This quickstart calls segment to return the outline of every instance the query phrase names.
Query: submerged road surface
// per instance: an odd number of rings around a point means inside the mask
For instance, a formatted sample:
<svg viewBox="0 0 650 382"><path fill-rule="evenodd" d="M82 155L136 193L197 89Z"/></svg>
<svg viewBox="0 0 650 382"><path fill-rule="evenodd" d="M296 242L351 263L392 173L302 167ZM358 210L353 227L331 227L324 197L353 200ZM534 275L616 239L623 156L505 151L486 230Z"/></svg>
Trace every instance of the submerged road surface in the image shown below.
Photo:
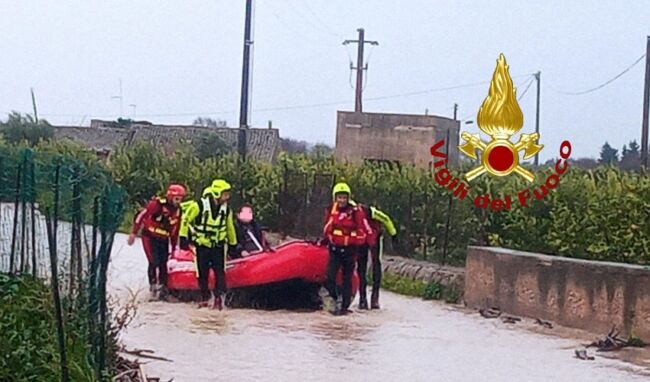
<svg viewBox="0 0 650 382"><path fill-rule="evenodd" d="M535 333L525 328L525 324L508 325L496 320L487 320L474 313L469 313L441 303L427 302L386 292L382 294L382 311L359 312L343 317L335 317L325 312L304 313L281 311L228 310L221 312L195 308L192 304L147 302L146 260L139 241L132 247L126 246L126 236L117 235L108 279L111 294L123 302L128 298L129 291L139 292L136 318L121 337L127 348L152 349L157 356L168 358L171 362L144 360L147 373L164 381L174 378L174 382L235 381L322 381L338 378L342 381L583 381L648 381L648 368L596 355L596 361L582 361L574 358L574 351L584 340L562 338Z"/></svg>

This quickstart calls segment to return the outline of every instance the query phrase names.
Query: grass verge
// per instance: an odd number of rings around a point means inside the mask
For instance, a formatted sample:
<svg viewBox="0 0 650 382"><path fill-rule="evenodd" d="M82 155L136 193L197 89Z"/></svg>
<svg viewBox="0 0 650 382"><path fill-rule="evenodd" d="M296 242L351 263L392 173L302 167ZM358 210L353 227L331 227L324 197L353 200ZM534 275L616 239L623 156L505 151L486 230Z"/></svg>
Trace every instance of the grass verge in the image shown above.
<svg viewBox="0 0 650 382"><path fill-rule="evenodd" d="M425 300L442 300L448 303L459 303L461 296L461 292L455 288L443 285L435 281L428 282L402 277L393 274L385 273L382 277L382 288L396 293L410 296L423 298Z"/></svg>

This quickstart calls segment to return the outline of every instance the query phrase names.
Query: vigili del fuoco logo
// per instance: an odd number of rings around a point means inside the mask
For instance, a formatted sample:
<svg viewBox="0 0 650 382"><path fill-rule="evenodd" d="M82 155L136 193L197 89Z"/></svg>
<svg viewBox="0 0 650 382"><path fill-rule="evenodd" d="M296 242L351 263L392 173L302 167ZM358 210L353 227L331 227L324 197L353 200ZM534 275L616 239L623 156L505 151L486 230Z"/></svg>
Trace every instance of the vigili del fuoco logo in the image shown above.
<svg viewBox="0 0 650 382"><path fill-rule="evenodd" d="M434 177L437 184L451 190L456 198L464 201L471 189L469 183L481 175L501 177L517 175L532 184L536 178L535 174L520 165L520 155L523 154L523 160L531 158L540 152L544 146L537 143L540 137L538 133L521 134L515 144L509 139L523 127L523 114L517 101L516 93L505 57L502 53L497 61L497 65L490 84L489 91L478 112L477 121L479 128L492 139L486 142L481 139L480 135L463 132L461 136L465 142L458 149L468 157L478 161L481 164L463 175L466 182L454 176L446 166L447 154L437 151L445 144L444 140L437 141L431 148L431 155L440 159L434 162L435 173ZM512 210L513 200L522 207L527 207L534 199L541 200L553 189L559 185L561 176L567 171L569 165L567 161L571 153L571 143L565 139L559 149L560 158L555 164L553 173L547 177L542 185L523 189L515 195L506 195L501 199L488 194L478 195L473 198L474 204L480 208L489 208L495 211Z"/></svg>

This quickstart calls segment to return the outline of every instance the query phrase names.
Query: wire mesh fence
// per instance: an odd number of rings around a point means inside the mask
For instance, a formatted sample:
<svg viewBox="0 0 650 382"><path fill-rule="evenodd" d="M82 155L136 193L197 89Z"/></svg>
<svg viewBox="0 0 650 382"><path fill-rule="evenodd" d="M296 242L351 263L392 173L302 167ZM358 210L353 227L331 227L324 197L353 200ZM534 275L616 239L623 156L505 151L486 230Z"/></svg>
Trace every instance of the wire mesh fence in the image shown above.
<svg viewBox="0 0 650 382"><path fill-rule="evenodd" d="M467 245L475 242L476 231L475 216L466 204L456 203L438 189L432 179L413 176L409 173L410 168L394 168L392 163L368 163L357 169L355 176L348 179L339 178L329 172L283 169L278 195L278 213L273 228L294 237L312 239L321 236L324 222L325 210L332 201L331 191L335 181L346 181L352 186L353 198L358 202L376 206L390 215L398 229L401 240L399 246L390 249L395 254L443 263L459 265L463 263Z"/></svg>
<svg viewBox="0 0 650 382"><path fill-rule="evenodd" d="M12 275L31 275L46 281L51 286L56 318L62 381L72 380L67 359L68 337L86 341L91 354L88 361L93 367L96 379L100 380L104 374L107 361L108 312L106 290L106 277L114 235L122 219L125 194L112 180L109 174L98 163L86 163L68 156L54 153L35 153L29 149L4 148L4 152L0 152L0 272Z"/></svg>

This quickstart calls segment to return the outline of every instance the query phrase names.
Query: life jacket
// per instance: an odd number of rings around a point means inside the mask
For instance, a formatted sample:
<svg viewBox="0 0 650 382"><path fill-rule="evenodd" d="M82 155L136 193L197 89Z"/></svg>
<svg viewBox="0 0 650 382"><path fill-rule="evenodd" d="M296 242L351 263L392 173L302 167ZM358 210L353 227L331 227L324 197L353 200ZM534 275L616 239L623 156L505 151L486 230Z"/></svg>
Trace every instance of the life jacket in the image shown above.
<svg viewBox="0 0 650 382"><path fill-rule="evenodd" d="M238 238L238 242L242 250L245 250L249 252L252 252L265 249L264 248L263 238L261 232L258 228L257 224L253 221L247 223L243 223L239 220L236 225L237 234Z"/></svg>
<svg viewBox="0 0 650 382"><path fill-rule="evenodd" d="M159 204L157 211L148 216L143 223L144 230L151 235L162 238L168 238L173 230L173 228L178 226L180 224L181 210L170 203L164 197L157 197L151 200Z"/></svg>
<svg viewBox="0 0 650 382"><path fill-rule="evenodd" d="M382 232L382 224L381 222L377 220L372 218L373 214L370 206L360 203L357 206L362 209L375 237L376 236L379 236Z"/></svg>
<svg viewBox="0 0 650 382"><path fill-rule="evenodd" d="M196 218L195 223L191 228L192 232L192 239L197 245L207 247L213 247L216 245L223 245L227 240L227 221L230 217L231 213L227 203L223 203L218 206L216 217L213 217L212 204L209 197L205 197L201 199L202 207L202 214Z"/></svg>
<svg viewBox="0 0 650 382"><path fill-rule="evenodd" d="M325 229L328 240L333 244L337 246L354 246L363 245L366 241L366 234L364 228L357 222L359 218L358 214L364 214L357 206L349 205L343 209L339 209L337 203L333 203L330 209L328 220Z"/></svg>

